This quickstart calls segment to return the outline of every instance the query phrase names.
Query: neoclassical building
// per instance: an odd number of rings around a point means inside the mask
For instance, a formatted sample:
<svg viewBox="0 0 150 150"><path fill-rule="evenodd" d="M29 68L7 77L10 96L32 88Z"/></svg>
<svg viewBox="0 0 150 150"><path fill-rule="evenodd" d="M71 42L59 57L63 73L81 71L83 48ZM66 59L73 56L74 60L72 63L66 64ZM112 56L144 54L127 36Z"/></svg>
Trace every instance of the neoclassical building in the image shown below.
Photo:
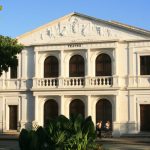
<svg viewBox="0 0 150 150"><path fill-rule="evenodd" d="M1 132L19 131L22 128L27 128L32 125L39 125L44 126L50 117L55 117L61 114L69 117L71 113L81 113L84 117L91 116L95 124L99 119L106 123L108 119L111 123L113 135L118 136L129 133L138 133L144 131L150 131L150 31L145 30L117 22L113 21L106 21L77 13L72 13L40 27L32 31L17 37L18 41L26 46L18 56L18 67L10 68L7 73L4 72L0 79L0 128Z"/></svg>

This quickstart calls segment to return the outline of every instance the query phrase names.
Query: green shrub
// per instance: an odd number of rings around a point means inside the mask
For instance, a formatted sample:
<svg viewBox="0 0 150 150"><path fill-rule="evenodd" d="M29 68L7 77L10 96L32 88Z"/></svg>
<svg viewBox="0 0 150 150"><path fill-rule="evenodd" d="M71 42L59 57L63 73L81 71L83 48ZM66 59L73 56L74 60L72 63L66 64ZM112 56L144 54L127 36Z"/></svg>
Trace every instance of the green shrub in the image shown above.
<svg viewBox="0 0 150 150"><path fill-rule="evenodd" d="M45 128L41 127L39 127L36 131L32 130L28 131L24 129L21 132L19 138L19 145L21 150L96 150L98 149L98 145L96 144L95 139L96 138L94 124L90 116L85 119L79 114L80 115L71 115L69 119L62 115L59 116L55 119L50 119L46 127Z"/></svg>

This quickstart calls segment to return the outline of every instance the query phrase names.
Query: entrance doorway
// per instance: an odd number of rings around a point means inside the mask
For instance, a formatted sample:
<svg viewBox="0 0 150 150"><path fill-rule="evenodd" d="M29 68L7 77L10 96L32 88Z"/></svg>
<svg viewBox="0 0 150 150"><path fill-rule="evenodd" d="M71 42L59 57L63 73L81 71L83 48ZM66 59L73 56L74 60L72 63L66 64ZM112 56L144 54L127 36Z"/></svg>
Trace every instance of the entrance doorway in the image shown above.
<svg viewBox="0 0 150 150"><path fill-rule="evenodd" d="M46 126L47 125L49 120L51 119L55 119L58 115L58 105L56 101L52 99L48 100L47 100L44 105L44 126Z"/></svg>
<svg viewBox="0 0 150 150"><path fill-rule="evenodd" d="M111 128L112 130L112 106L110 102L106 99L102 99L98 101L96 105L96 121L97 123L100 119L102 121L103 127L104 125L107 121L110 121Z"/></svg>
<svg viewBox="0 0 150 150"><path fill-rule="evenodd" d="M17 130L17 120L18 112L17 114L18 110L17 105L9 105L9 130Z"/></svg>
<svg viewBox="0 0 150 150"><path fill-rule="evenodd" d="M150 133L150 105L140 105L140 119L141 123L140 128L141 131L149 131Z"/></svg>

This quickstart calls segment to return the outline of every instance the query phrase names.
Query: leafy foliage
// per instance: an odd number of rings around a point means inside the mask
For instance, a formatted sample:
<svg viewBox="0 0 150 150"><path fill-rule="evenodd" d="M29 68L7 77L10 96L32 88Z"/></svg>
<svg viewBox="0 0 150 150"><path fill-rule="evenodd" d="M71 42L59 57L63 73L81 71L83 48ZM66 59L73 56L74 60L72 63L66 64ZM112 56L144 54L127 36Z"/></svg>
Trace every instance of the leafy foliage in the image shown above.
<svg viewBox="0 0 150 150"><path fill-rule="evenodd" d="M18 60L17 62L17 57L16 55L21 52L22 48L23 50L23 45L19 44L18 45L17 39L13 39L9 37L0 35L0 75L2 75L2 72L5 71L7 72L9 67L12 67L17 66Z"/></svg>
<svg viewBox="0 0 150 150"><path fill-rule="evenodd" d="M80 115L72 115L69 119L62 115L60 115L55 119L51 119L48 124L45 128L39 127L36 131L30 130L32 131L28 131L24 129L21 131L19 139L20 147L21 150L35 150L33 149L40 150L97 150L98 146L95 141L96 136L95 134L94 125L90 116L85 119Z"/></svg>
<svg viewBox="0 0 150 150"><path fill-rule="evenodd" d="M0 5L0 11L1 11L3 7Z"/></svg>

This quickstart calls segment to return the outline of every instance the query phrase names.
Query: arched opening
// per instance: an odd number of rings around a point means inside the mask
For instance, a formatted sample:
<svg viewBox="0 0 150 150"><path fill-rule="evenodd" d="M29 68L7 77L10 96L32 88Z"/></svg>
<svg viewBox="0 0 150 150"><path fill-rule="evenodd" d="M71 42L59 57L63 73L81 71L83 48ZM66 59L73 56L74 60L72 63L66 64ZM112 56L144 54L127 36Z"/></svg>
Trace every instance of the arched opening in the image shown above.
<svg viewBox="0 0 150 150"><path fill-rule="evenodd" d="M96 66L95 64L96 68L96 76L111 76L112 74L111 59L109 55L103 53L103 54L98 55L96 59Z"/></svg>
<svg viewBox="0 0 150 150"><path fill-rule="evenodd" d="M84 118L85 116L85 109L84 104L80 99L77 99L73 100L70 104L69 113L70 115L75 114L76 115L77 114L81 114Z"/></svg>
<svg viewBox="0 0 150 150"><path fill-rule="evenodd" d="M17 78L18 66L18 58L15 62L15 64L11 67L10 68L10 79L16 79Z"/></svg>
<svg viewBox="0 0 150 150"><path fill-rule="evenodd" d="M59 66L57 58L53 56L49 56L45 59L44 64L44 78L53 77L58 77L58 71L59 73L58 69L59 71Z"/></svg>
<svg viewBox="0 0 150 150"><path fill-rule="evenodd" d="M17 66L14 66L10 68L10 78L12 79L16 79L17 77Z"/></svg>
<svg viewBox="0 0 150 150"><path fill-rule="evenodd" d="M105 126L103 125L107 122L105 121L110 121L111 125L111 130L112 128L112 106L110 102L106 99L103 99L99 100L96 104L96 121L97 123L100 119L102 122L102 126Z"/></svg>
<svg viewBox="0 0 150 150"><path fill-rule="evenodd" d="M47 101L46 101L44 105L44 125L45 127L48 122L50 118L53 119L55 119L58 115L58 105L56 101L52 99Z"/></svg>
<svg viewBox="0 0 150 150"><path fill-rule="evenodd" d="M85 73L85 71L84 58L82 56L78 55L73 55L75 56L72 56L69 62L69 76L72 77L84 77Z"/></svg>
<svg viewBox="0 0 150 150"><path fill-rule="evenodd" d="M141 104L140 107L140 131L149 132L150 132L150 104Z"/></svg>

